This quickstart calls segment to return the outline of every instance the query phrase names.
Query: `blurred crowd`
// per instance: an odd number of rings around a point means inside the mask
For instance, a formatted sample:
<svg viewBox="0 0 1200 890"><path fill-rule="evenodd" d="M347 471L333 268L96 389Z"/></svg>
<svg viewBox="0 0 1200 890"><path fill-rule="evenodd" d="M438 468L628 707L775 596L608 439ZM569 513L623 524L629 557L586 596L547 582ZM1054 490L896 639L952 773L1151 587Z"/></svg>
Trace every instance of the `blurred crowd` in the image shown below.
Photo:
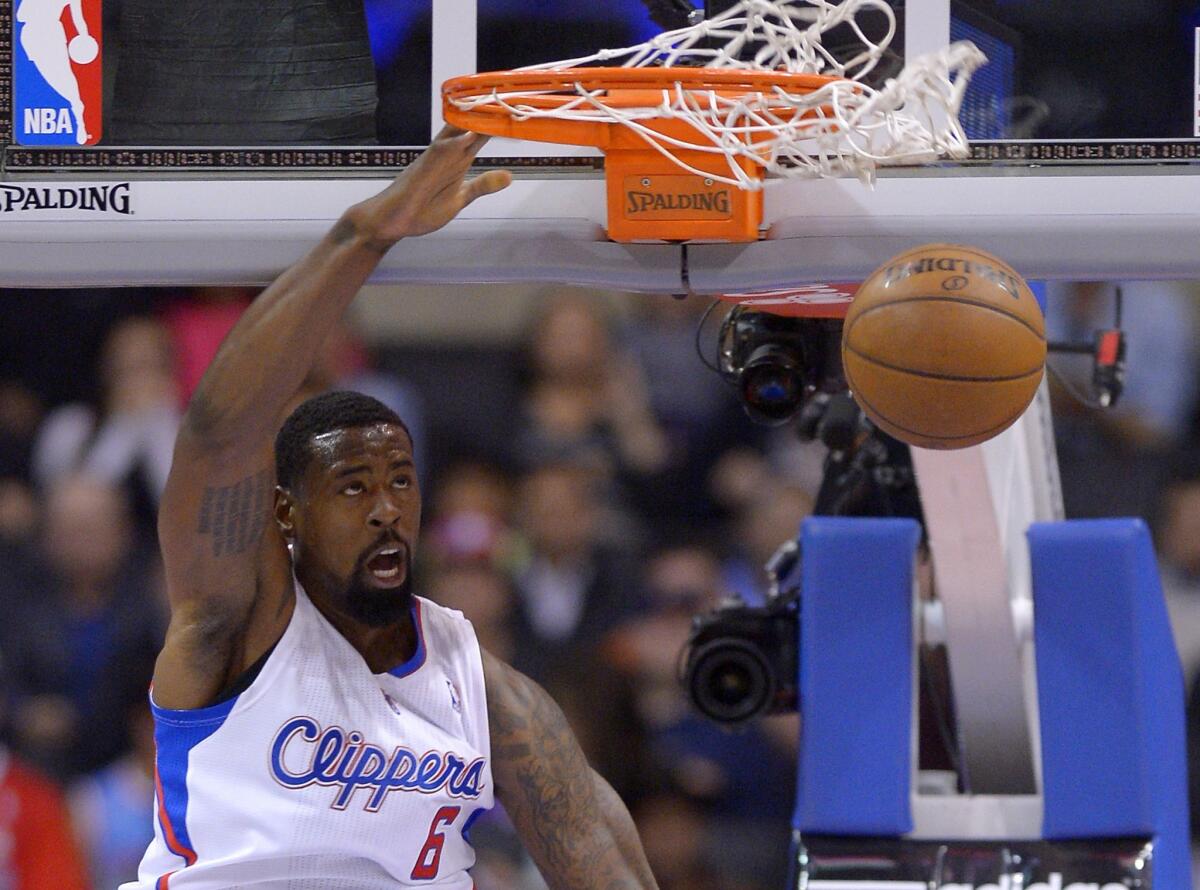
<svg viewBox="0 0 1200 890"><path fill-rule="evenodd" d="M426 506L415 590L470 617L483 646L542 683L563 707L591 761L629 804L662 890L777 890L784 885L800 722L796 716L773 717L737 734L724 731L693 713L678 682L679 658L694 616L732 598L762 602L766 560L812 510L824 451L787 430L752 426L728 386L696 355L696 331L708 302L657 297L623 298L560 290L537 299L519 341L450 363L428 362L428 344L378 342L349 323L329 338L302 395L343 387L368 392L398 410L414 434ZM154 744L146 691L167 617L155 539L155 516L182 411L204 368L254 293L239 291L6 293L6 340L0 355L0 747L0 888L110 888L133 877L152 831ZM1196 460L1199 290L1189 284L1125 283L1129 383L1117 410L1102 413L1081 404L1091 367L1069 356L1056 358L1055 423L1068 516L1143 515L1153 522L1181 656L1200 709L1200 460ZM478 890L535 890L543 886L499 809L473 828ZM1111 323L1112 285L1077 284L1052 287L1048 324L1055 339L1084 339ZM713 350L716 330L707 330L700 347ZM483 366L489 386L472 386Z"/></svg>

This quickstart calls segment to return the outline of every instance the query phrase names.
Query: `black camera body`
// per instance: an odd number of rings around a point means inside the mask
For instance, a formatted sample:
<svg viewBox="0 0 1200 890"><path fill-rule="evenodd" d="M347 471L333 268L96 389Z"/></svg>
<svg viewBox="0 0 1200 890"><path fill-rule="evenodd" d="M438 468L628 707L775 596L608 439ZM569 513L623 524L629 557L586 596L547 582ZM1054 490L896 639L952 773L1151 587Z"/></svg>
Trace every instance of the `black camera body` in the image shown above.
<svg viewBox="0 0 1200 890"><path fill-rule="evenodd" d="M724 318L719 339L719 373L738 388L743 406L752 419L777 426L795 418L797 434L804 440L819 440L828 447L822 484L813 511L816 515L922 517L909 448L878 430L862 413L848 390L841 361L842 319L780 316L738 305ZM732 727L762 715L793 711L798 706L799 618L801 591L798 583L791 583L800 560L799 543L792 540L785 542L764 567L772 585L763 607L736 603L696 617L686 649L682 680L689 698L701 715Z"/></svg>
<svg viewBox="0 0 1200 890"><path fill-rule="evenodd" d="M692 703L700 713L716 722L731 726L741 724L761 715L794 711L797 706L799 599L798 591L771 599L765 606L757 607L736 603L696 617L688 645L683 681Z"/></svg>
<svg viewBox="0 0 1200 890"><path fill-rule="evenodd" d="M834 392L846 389L840 355L842 323L840 319L787 317L737 306L725 319L720 334L720 373L737 387L742 404L752 420L767 425L780 425L794 417L808 398L818 391Z"/></svg>

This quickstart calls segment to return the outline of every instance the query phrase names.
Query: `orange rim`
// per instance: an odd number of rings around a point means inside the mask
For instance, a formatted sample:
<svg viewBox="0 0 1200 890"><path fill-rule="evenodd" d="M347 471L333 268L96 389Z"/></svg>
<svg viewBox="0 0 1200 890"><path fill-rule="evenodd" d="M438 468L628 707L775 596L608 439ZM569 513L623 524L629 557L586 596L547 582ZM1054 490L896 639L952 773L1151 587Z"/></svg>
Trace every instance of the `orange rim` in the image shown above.
<svg viewBox="0 0 1200 890"><path fill-rule="evenodd" d="M444 119L455 126L491 135L567 144L590 145L610 149L645 147L640 138L611 121L546 117L518 118L499 101L484 102L465 110L455 103L507 93L520 93L513 101L525 107L551 112L578 100L581 90L603 94L602 103L615 109L653 108L662 103L661 92L675 90L713 92L725 98L782 90L793 95L807 95L840 78L824 75L730 69L670 67L647 68L596 67L553 70L499 71L461 76L446 81L442 87ZM641 121L645 127L675 138L690 140L697 132L686 121L666 117Z"/></svg>
<svg viewBox="0 0 1200 890"><path fill-rule="evenodd" d="M793 94L808 94L840 78L825 75L801 74L778 71L674 67L641 68L594 67L552 70L500 71L461 76L445 81L442 90L444 99L451 102L508 92L534 92L542 95L520 97L523 103L536 107L554 108L578 97L578 89L608 92L607 103L615 107L636 107L640 102L629 100L628 93L679 88L691 91L713 91L723 95L770 92L778 88Z"/></svg>

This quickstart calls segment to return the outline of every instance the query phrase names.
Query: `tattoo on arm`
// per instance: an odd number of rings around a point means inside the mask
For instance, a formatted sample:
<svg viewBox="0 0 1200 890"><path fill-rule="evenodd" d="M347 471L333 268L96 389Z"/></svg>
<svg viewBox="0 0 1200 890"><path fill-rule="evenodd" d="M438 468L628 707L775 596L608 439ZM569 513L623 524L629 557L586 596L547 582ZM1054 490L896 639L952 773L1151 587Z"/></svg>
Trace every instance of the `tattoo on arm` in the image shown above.
<svg viewBox="0 0 1200 890"><path fill-rule="evenodd" d="M577 890L644 890L655 885L638 863L629 861L613 834L606 810L610 802L599 798L594 776L561 710L543 690L518 675L509 688L505 703L494 703L489 693L489 718L493 760L499 772L498 783L508 782L497 789L522 838L551 888Z"/></svg>
<svg viewBox="0 0 1200 890"><path fill-rule="evenodd" d="M593 770L592 776L595 787L599 810L602 814L622 855L631 868L635 870L645 887L655 887L654 880L633 819L621 798L603 777Z"/></svg>
<svg viewBox="0 0 1200 890"><path fill-rule="evenodd" d="M272 490L273 472L268 468L230 485L205 488L199 514L197 531L202 535L210 536L212 540L212 554L216 557L241 554L259 542L267 521L269 509L269 495Z"/></svg>

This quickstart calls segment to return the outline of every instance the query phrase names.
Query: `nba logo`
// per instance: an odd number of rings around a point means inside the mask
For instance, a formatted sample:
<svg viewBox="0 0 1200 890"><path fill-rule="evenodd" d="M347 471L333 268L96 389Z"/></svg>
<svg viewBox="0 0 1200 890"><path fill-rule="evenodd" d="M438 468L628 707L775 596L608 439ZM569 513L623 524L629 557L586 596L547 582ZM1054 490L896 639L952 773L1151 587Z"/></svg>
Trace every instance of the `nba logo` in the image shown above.
<svg viewBox="0 0 1200 890"><path fill-rule="evenodd" d="M13 125L16 141L24 145L93 145L100 140L102 127L102 64L100 47L102 42L101 0L15 0Z"/></svg>

